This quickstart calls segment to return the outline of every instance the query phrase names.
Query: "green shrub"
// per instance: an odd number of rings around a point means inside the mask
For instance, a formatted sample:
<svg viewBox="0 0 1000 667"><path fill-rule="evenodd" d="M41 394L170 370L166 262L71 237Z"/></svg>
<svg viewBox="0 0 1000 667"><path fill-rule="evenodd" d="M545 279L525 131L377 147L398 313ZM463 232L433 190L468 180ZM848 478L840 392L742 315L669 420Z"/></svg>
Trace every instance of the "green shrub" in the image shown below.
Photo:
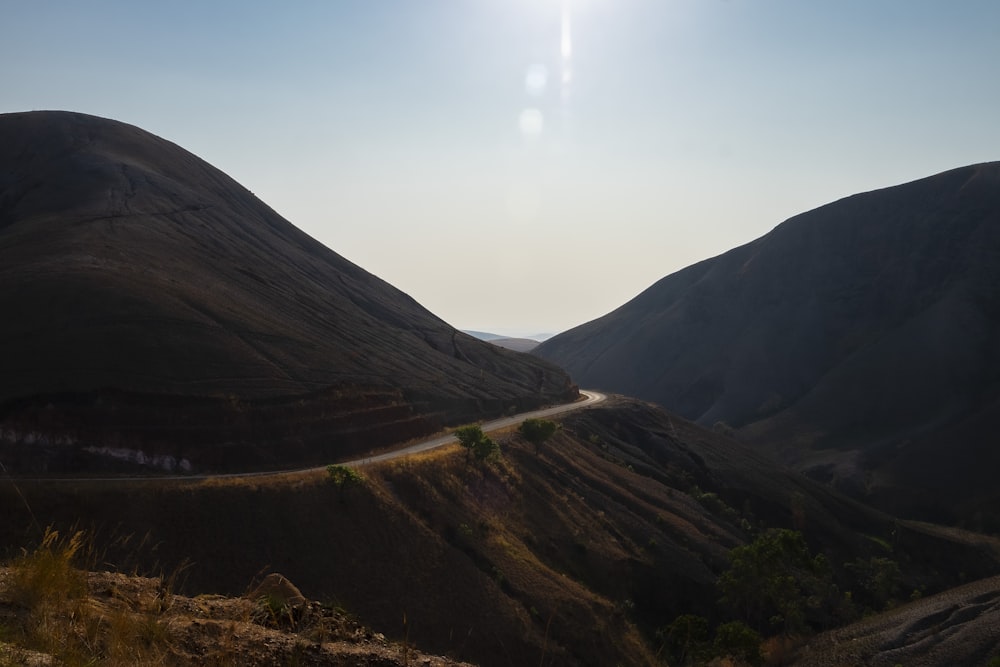
<svg viewBox="0 0 1000 667"><path fill-rule="evenodd" d="M832 574L823 555L812 557L801 533L791 530L769 530L760 535L752 543L730 550L730 568L721 575L717 583L725 601L731 604L746 622L759 629L779 629L787 633L796 633L806 630L807 613L813 612L817 615L834 607L841 599L832 581Z"/></svg>
<svg viewBox="0 0 1000 667"><path fill-rule="evenodd" d="M664 647L672 661L677 664L688 664L701 661L705 658L709 644L708 620L703 617L692 614L685 614L678 617L671 623L657 633L663 643Z"/></svg>
<svg viewBox="0 0 1000 667"><path fill-rule="evenodd" d="M714 649L717 655L724 657L729 657L744 661L752 665L760 665L764 662L761 652L761 638L758 633L741 621L733 621L719 626L716 630Z"/></svg>
<svg viewBox="0 0 1000 667"><path fill-rule="evenodd" d="M342 465L332 464L327 466L326 470L331 480L338 490L342 503L344 500L347 489L364 484L365 480L364 476L359 472L353 468Z"/></svg>
<svg viewBox="0 0 1000 667"><path fill-rule="evenodd" d="M535 418L528 418L523 421L519 427L519 433L529 442L534 445L536 454L538 454L542 445L560 428L559 424L550 420Z"/></svg>

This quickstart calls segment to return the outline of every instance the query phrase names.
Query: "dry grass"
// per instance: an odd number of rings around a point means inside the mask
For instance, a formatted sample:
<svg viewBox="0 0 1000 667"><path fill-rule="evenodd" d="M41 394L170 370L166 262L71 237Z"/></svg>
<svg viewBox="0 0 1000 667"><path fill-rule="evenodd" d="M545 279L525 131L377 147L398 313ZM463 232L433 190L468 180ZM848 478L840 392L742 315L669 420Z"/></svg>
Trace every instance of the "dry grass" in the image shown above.
<svg viewBox="0 0 1000 667"><path fill-rule="evenodd" d="M33 484L26 488L26 497L42 524L70 525L84 517L140 534L152 530L158 547L153 556L169 570L184 557L193 562L180 591L240 594L261 570L285 573L307 595L347 609L379 631L416 646L488 665L655 664L655 632L683 612L714 618L718 594L714 580L728 565L726 551L746 539L743 526L726 508L735 508L756 525L790 525L789 497L798 491L806 495L806 529L834 564L883 550L863 535L885 535L892 522L774 470L766 463L707 432L630 401L565 417L563 428L539 453L513 433L503 444L503 459L485 464L469 462L457 446L364 467L367 482L341 496L324 471L291 479L281 477L110 485ZM972 578L996 571L990 553L900 529L898 552L935 577L929 555L940 554ZM230 627L217 615L209 619L218 644L239 645L246 626L238 616ZM12 491L0 489L13 514L7 525L29 522ZM698 498L713 493L719 501L708 506ZM167 626L175 643L179 626L172 620ZM228 648L210 659L224 665ZM105 559L123 569L115 553ZM8 528L8 544L20 538ZM142 571L157 571L146 559ZM776 659L787 647L774 645Z"/></svg>
<svg viewBox="0 0 1000 667"><path fill-rule="evenodd" d="M81 530L63 535L49 527L37 548L27 551L10 563L6 580L0 595L11 611L6 627L8 638L15 644L27 650L49 655L65 665L89 665L97 663L113 666L166 664L170 643L169 629L161 617L163 611L162 598L146 600L135 609L119 599L97 600L90 596L86 572L78 566L94 553Z"/></svg>
<svg viewBox="0 0 1000 667"><path fill-rule="evenodd" d="M221 667L281 664L312 666L335 664L426 665L445 667L459 663L392 644L340 612L306 600L286 604L278 600L210 595L188 598L172 594L169 580L103 572L87 572L79 567L93 553L84 534L78 531L64 536L49 528L37 548L27 551L0 569L0 667L19 665L64 665L68 667L103 665L114 667L136 666L211 665Z"/></svg>

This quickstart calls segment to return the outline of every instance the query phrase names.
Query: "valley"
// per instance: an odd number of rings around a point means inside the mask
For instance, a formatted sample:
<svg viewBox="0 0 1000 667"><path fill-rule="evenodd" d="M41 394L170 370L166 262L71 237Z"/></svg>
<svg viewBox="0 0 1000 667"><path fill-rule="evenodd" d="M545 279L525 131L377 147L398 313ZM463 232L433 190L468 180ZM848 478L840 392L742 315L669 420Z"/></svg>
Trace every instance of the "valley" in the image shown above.
<svg viewBox="0 0 1000 667"><path fill-rule="evenodd" d="M525 354L502 346L530 342L456 330L408 296L300 231L227 175L178 146L131 125L74 112L0 114L0 500L0 659L43 664L294 664L575 665L948 664L949 656L982 665L1000 658L995 626L1000 550L993 425L999 396L997 353L1000 165L980 164L842 200L790 219L758 240L672 274L604 317L551 338ZM263 581L285 581L277 592L260 590Z"/></svg>

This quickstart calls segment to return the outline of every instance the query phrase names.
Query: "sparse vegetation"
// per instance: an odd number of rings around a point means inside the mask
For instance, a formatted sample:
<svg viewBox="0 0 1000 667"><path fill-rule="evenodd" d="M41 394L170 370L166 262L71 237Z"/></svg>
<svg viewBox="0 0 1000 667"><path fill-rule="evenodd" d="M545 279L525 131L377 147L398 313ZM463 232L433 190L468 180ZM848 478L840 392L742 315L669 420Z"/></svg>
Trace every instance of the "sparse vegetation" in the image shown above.
<svg viewBox="0 0 1000 667"><path fill-rule="evenodd" d="M895 604L897 595L902 585L902 574L898 562L884 557L872 557L867 559L860 558L845 564L845 568L854 575L861 590L865 593L873 611L879 611ZM918 589L917 598L921 594Z"/></svg>
<svg viewBox="0 0 1000 667"><path fill-rule="evenodd" d="M659 631L658 635L663 643L663 647L671 661L671 664L689 665L705 659L709 652L709 622L704 617L693 614L684 614L679 616L669 625Z"/></svg>
<svg viewBox="0 0 1000 667"><path fill-rule="evenodd" d="M489 461L496 460L500 455L500 446L484 433L479 425L472 424L460 427L453 432L460 444L467 451L467 461L474 458L479 461Z"/></svg>
<svg viewBox="0 0 1000 667"><path fill-rule="evenodd" d="M176 483L164 481L96 488L90 496L63 484L30 494L31 508L44 525L56 518L64 525L75 515L98 516L112 506L128 530L156 521L156 560L171 565L184 556L196 562L182 585L189 592L212 590L245 595L240 614L198 620L218 633L217 653L202 664L239 664L232 659L250 622L254 631L293 632L301 642L321 641L312 611L290 615L281 599L262 599L247 583L265 567L281 570L303 586L302 591L349 607L362 620L403 640L398 616L405 608L411 619L410 644L481 664L656 664L697 665L735 651L724 630L716 651L716 627L738 619L765 638L759 651L788 665L809 633L848 620L844 591L853 591L857 607L873 607L848 562L892 555L863 535L885 535L892 518L859 512L857 505L834 502L805 480L784 476L692 424L668 422L656 408L626 403L571 415L540 458L526 439L514 434L500 462L476 466L474 452L453 447L363 468L365 484L347 491L351 511L336 511L339 491L326 469L290 475ZM980 547L969 550L940 535L925 540L902 522L894 539L906 592L925 584L931 597L959 570L976 579L992 573ZM801 631L795 629L795 615L771 603L749 618L737 604L722 604L714 580L736 564L726 556L735 547L756 556L765 573L791 574L795 587L787 607L801 609ZM808 510L807 536L793 536L785 549L777 535L770 536L787 561L766 559L761 544L744 543L772 525L791 526L788 498L799 491ZM178 645L177 597L160 598L172 611L144 617L145 637L167 632L167 642ZM821 545L842 592L823 587L825 562L805 545ZM15 522L30 521L12 488L0 489ZM754 522L754 532L745 532L730 517L729 503ZM685 615L707 619L685 636L678 618ZM482 634L478 611L490 616L492 635ZM634 465L634 474L606 457L607 451ZM943 576L934 569L939 561L958 565ZM762 583L764 593L784 591L778 583ZM391 568L376 554L398 554ZM312 664L313 648L301 653L301 664ZM291 664L292 648L272 664ZM196 602L207 610L217 599L205 596ZM138 567L154 569L151 557ZM94 562L86 552L77 562Z"/></svg>
<svg viewBox="0 0 1000 667"><path fill-rule="evenodd" d="M170 631L160 618L162 600L156 597L146 599L144 604L133 608L117 599L112 589L109 600L99 602L90 595L86 573L77 561L89 551L83 532L76 531L64 536L49 527L37 548L27 551L10 563L8 584L0 593L0 600L15 610L13 623L7 626L6 640L23 649L50 655L65 665L150 665L165 664L170 642Z"/></svg>
<svg viewBox="0 0 1000 667"><path fill-rule="evenodd" d="M357 623L344 612L302 599L292 603L279 589L253 598L206 595L190 598L176 595L167 588L169 580L103 572L89 572L83 568L94 555L88 536L75 530L64 537L55 529L47 529L39 545L0 568L0 665L63 665L70 667L105 665L110 667L268 664L299 665L355 664L360 651L381 665L431 664L441 667L458 663L441 658L432 659L407 645L395 645Z"/></svg>
<svg viewBox="0 0 1000 667"><path fill-rule="evenodd" d="M559 430L560 426L559 424L550 420L535 418L528 418L523 421L519 427L518 431L526 440L534 446L536 455L540 452L541 446Z"/></svg>
<svg viewBox="0 0 1000 667"><path fill-rule="evenodd" d="M338 490L341 502L344 502L348 489L363 485L365 481L364 476L352 467L342 465L332 464L327 466L326 470L329 477Z"/></svg>
<svg viewBox="0 0 1000 667"><path fill-rule="evenodd" d="M734 658L750 665L762 665L763 657L761 653L761 636L746 624L740 621L732 621L722 624L717 628L713 645L714 651L718 656Z"/></svg>

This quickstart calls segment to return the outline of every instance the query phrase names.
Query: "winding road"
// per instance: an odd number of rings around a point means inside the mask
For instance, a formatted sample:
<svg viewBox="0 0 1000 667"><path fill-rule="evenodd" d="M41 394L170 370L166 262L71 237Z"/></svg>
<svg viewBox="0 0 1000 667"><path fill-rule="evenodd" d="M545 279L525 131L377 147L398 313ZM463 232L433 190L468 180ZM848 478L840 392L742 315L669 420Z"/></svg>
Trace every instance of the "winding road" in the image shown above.
<svg viewBox="0 0 1000 667"><path fill-rule="evenodd" d="M481 427L484 433L488 433L510 427L530 418L540 418L558 415L602 402L606 399L606 395L594 391L580 390L580 394L585 395L585 399L549 408L519 414L483 423ZM378 455L340 463L340 465L355 467L386 461L431 450L458 441L453 434L448 434L395 450Z"/></svg>
<svg viewBox="0 0 1000 667"><path fill-rule="evenodd" d="M325 470L326 466L306 468L253 472L186 475L83 478L53 477L49 478L10 478L16 482L42 482L105 483L128 482L196 481L214 479L229 479L272 476L312 472ZM506 417L481 424L482 431L488 433L516 425L528 418L542 418L566 413L596 404L606 400L606 395L594 391L580 390L580 394L586 398L574 402ZM427 451L457 442L456 437L450 433L380 454L348 461L335 462L340 465L356 467L392 460Z"/></svg>

